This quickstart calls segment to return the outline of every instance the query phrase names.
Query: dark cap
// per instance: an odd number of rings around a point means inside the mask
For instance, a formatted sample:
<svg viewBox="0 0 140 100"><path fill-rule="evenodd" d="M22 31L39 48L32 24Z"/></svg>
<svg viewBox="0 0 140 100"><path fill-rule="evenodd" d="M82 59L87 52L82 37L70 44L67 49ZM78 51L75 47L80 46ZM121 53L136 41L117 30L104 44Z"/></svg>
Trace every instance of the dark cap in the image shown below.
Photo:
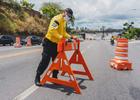
<svg viewBox="0 0 140 100"><path fill-rule="evenodd" d="M72 18L73 16L73 12L71 8L66 8L65 11L67 12L68 16Z"/></svg>

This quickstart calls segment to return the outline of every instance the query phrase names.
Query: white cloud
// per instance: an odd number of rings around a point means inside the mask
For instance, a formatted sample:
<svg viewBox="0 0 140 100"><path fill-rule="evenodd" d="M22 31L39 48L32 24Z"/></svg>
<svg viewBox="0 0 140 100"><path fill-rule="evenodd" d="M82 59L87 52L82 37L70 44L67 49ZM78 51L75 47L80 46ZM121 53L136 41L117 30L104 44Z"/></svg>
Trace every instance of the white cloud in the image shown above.
<svg viewBox="0 0 140 100"><path fill-rule="evenodd" d="M92 28L99 27L100 25L104 25L107 27L121 28L123 23L127 21L135 21L136 25L140 27L140 20L139 22L140 14L140 5L139 7L140 1L138 0L28 0L36 4L36 9L39 9L42 3L45 2L57 2L64 6L64 8L70 7L71 8L74 10L74 15L76 16L77 20L77 25L84 26L88 26Z"/></svg>

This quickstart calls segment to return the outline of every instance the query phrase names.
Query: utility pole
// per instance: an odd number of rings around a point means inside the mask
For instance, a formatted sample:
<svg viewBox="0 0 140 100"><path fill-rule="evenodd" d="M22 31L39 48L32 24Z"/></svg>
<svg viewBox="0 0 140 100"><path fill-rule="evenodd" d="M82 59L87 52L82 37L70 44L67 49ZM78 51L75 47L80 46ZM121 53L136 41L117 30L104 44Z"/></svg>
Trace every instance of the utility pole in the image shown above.
<svg viewBox="0 0 140 100"><path fill-rule="evenodd" d="M101 39L103 40L105 35L104 36L105 31L104 33L105 29L105 25L104 27L103 25L101 29L102 33Z"/></svg>

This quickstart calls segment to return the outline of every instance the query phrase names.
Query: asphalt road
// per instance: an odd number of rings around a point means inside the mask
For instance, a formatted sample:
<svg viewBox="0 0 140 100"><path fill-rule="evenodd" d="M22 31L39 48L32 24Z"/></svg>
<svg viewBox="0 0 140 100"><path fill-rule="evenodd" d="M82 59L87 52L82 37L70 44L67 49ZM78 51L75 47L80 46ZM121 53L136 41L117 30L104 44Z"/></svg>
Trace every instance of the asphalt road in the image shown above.
<svg viewBox="0 0 140 100"><path fill-rule="evenodd" d="M0 47L0 100L140 100L140 47L140 43L138 42L133 42L129 44L129 59L133 64L133 70L131 71L118 71L114 69L112 69L109 65L109 61L114 55L114 46L111 46L108 41L104 41L100 40L96 41L94 40L90 40L92 41L86 41L82 42L81 46L81 50L83 55L90 70L95 80L93 81L88 80L88 78L84 76L76 75L74 76L77 77L78 82L81 89L82 94L75 94L72 89L67 87L54 85L52 84L45 85L44 87L38 87L34 85L34 81L35 73L36 69L41 58L41 54L42 48L41 46L16 48L8 46L9 47ZM68 53L69 57L71 53ZM76 65L75 68L77 68Z"/></svg>

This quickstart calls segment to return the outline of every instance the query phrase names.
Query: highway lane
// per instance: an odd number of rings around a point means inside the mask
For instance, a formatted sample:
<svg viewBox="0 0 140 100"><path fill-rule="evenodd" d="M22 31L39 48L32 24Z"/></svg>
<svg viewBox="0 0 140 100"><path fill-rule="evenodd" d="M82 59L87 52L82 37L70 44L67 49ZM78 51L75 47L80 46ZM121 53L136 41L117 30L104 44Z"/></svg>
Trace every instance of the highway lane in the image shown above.
<svg viewBox="0 0 140 100"><path fill-rule="evenodd" d="M140 96L140 77L139 79L140 73L140 69L139 67L140 63L139 58L140 60L140 53L138 53L140 50L140 44L138 43L130 43L129 48L129 58L133 63L133 70L131 71L117 71L109 67L109 60L114 56L113 51L114 53L114 47L110 46L109 42L107 41L103 41L97 40L99 41L86 41L81 44L81 51L82 51L88 66L90 70L94 76L95 80L91 81L87 80L87 77L84 77L76 75L78 82L80 85L82 94L80 95L73 93L71 89L65 87L65 88L61 86L49 85L45 87L40 87L40 88L33 86L34 82L35 72L38 64L41 58L41 50L42 50L41 46L34 47L28 48L20 48L16 49L11 47L4 47L0 47L0 53L3 57L0 58L0 96L2 100L13 100L20 95L21 96L26 100L86 100L84 99L91 100L139 100ZM31 92L25 90L30 90L29 89L33 92ZM21 95L23 93L24 91L24 95ZM11 56L6 56L9 55ZM16 99L19 100L21 99Z"/></svg>
<svg viewBox="0 0 140 100"><path fill-rule="evenodd" d="M24 49L25 48L17 48L12 49L12 47L8 50L0 51L0 55L2 52L2 56L0 56L0 89L0 96L2 100L12 100L17 94L21 92L28 87L33 84L33 80L32 80L34 76L34 72L38 63L38 60L40 60L40 55L42 54L38 51L41 51L41 49L40 47ZM6 49L6 48L7 47L3 48ZM3 60L2 58L3 56Z"/></svg>
<svg viewBox="0 0 140 100"><path fill-rule="evenodd" d="M25 47L20 48L16 48L9 46L3 46L5 47L0 47L0 96L2 100L11 100L19 94L28 88L32 85L34 84L34 82L35 72L41 58L42 47L41 46Z"/></svg>

